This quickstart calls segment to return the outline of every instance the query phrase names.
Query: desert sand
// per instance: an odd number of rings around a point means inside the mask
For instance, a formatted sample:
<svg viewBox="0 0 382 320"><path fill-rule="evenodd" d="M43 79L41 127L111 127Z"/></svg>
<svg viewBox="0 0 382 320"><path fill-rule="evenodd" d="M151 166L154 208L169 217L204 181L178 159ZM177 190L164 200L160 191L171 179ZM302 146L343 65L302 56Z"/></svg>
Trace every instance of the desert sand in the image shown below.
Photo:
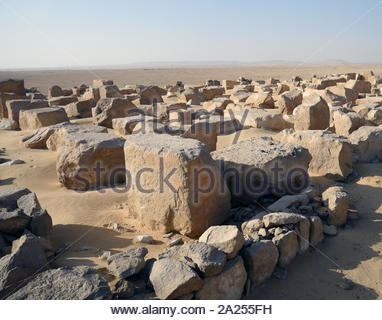
<svg viewBox="0 0 382 320"><path fill-rule="evenodd" d="M355 169L357 174L353 181L346 187L352 198L352 208L359 210L360 219L354 222L354 229L340 229L338 236L331 238L325 238L316 251L312 249L306 254L297 258L288 269L289 274L286 280L270 279L260 286L250 298L255 299L382 299L382 163L358 164ZM70 265L86 265L103 268L102 262L98 257L104 250L119 251L136 246L133 239L143 231L135 229L134 222L127 219L125 212L126 196L109 190L89 191L84 194L69 190L59 185L55 172L56 154L47 150L25 149L19 141L24 132L16 131L0 131L0 146L6 148L5 158L25 160L25 164L0 168L0 188L20 186L28 188L36 193L43 208L47 209L54 222L53 242L56 249L75 241L56 261L57 266ZM286 67L258 67L166 69L96 70L87 71L83 70L35 71L0 72L0 78L24 78L26 87L38 87L44 94L53 83L67 88L89 82L95 78L114 79L116 84L154 84L163 85L181 80L188 84L201 83L207 79L234 79L240 76L256 79L264 79L273 77L283 80L298 74L305 78L317 74L366 71L372 69L378 74L382 74L382 65L365 65L346 66ZM149 248L149 257L155 256L167 246L161 234L153 234L156 243L144 246ZM263 130L254 128L241 131L240 139L272 134ZM219 137L218 150L232 143L233 135ZM352 290L344 290L340 285L343 278L351 279L356 285ZM124 230L114 230L109 227L109 223L118 223ZM314 181L323 186L332 185L332 180Z"/></svg>

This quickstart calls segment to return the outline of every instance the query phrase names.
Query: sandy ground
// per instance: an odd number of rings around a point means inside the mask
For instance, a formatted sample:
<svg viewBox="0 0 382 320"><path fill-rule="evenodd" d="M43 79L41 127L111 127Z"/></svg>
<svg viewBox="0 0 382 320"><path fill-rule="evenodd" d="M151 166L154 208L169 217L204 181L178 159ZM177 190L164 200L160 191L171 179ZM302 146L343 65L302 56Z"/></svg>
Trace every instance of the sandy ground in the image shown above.
<svg viewBox="0 0 382 320"><path fill-rule="evenodd" d="M284 280L271 279L256 289L250 299L382 299L382 164L366 164L357 166L359 177L346 187L352 196L352 206L360 211L361 219L354 222L354 229L340 229L338 237L328 238L318 246L318 251L312 250L306 254L297 258L288 269L288 278ZM0 167L0 188L19 186L30 188L36 193L42 205L51 215L55 224L52 240L57 249L75 241L73 245L55 261L56 266L85 264L103 269L104 264L98 257L104 250L119 251L136 246L134 242L135 236L143 233L127 218L125 195L106 190L102 193L98 191L93 191L82 194L60 187L55 172L56 153L46 150L33 150L24 148L20 142L21 132L13 131L0 131L0 147L5 147L7 151L3 158L22 159L27 163L10 167ZM166 247L167 241L159 234L154 234L155 244L146 246L150 249L149 257L153 257ZM255 136L270 135L266 130L250 129L241 133L240 140ZM352 280L356 285L351 291L338 287L344 277ZM219 137L218 148L231 144L234 137L230 136ZM115 221L125 228L121 232L103 226ZM324 179L315 179L323 187L331 182Z"/></svg>
<svg viewBox="0 0 382 320"><path fill-rule="evenodd" d="M158 68L136 69L127 69L119 70L115 69L103 70L58 70L36 71L0 71L0 79L6 79L10 78L25 79L25 83L27 87L38 87L43 93L47 93L48 88L55 84L65 88L69 88L83 84L91 84L93 79L113 79L117 85L122 86L129 84L154 84L163 86L167 84L175 84L179 79L186 84L195 84L199 85L209 79L218 79L216 80L230 79L234 80L241 76L251 79L258 80L264 80L271 77L282 80L286 80L298 75L304 78L309 78L315 74L320 75L350 72L362 72L372 70L378 74L382 74L382 64L368 65L352 65L319 66L284 66L224 67L182 68Z"/></svg>

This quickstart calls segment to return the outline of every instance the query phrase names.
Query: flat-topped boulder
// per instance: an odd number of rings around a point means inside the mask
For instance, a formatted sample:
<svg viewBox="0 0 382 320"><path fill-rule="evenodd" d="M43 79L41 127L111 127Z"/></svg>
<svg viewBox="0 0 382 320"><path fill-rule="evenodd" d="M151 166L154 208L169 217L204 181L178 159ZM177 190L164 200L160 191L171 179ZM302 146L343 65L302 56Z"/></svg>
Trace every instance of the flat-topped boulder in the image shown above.
<svg viewBox="0 0 382 320"><path fill-rule="evenodd" d="M46 147L52 151L56 151L60 146L63 142L64 138L68 135L74 133L107 133L107 128L90 124L72 123L67 122L53 126L50 126L54 128L54 132L49 136L46 142Z"/></svg>
<svg viewBox="0 0 382 320"><path fill-rule="evenodd" d="M359 113L349 111L345 109L343 110L338 110L333 112L333 123L335 128L336 134L340 135L341 136L348 136L353 132L359 128L365 125L365 119L358 114Z"/></svg>
<svg viewBox="0 0 382 320"><path fill-rule="evenodd" d="M351 80L353 79L346 81L345 87L356 91L359 93L370 93L371 91L371 84L369 81L363 80Z"/></svg>
<svg viewBox="0 0 382 320"><path fill-rule="evenodd" d="M112 128L112 119L117 118L122 118L131 115L131 110L136 108L132 102L127 99L121 98L105 98L107 99L102 99L98 101L97 105L92 109L92 113L94 120L97 125L106 126L104 127Z"/></svg>
<svg viewBox="0 0 382 320"><path fill-rule="evenodd" d="M28 110L35 109L48 108L49 106L48 102L45 100L35 100L33 101L24 99L22 100L9 100L6 102L7 110L7 117L12 120L16 121L18 124L19 120L19 115L22 110Z"/></svg>
<svg viewBox="0 0 382 320"><path fill-rule="evenodd" d="M64 106L74 102L78 101L78 97L73 95L71 96L66 96L54 97L49 99L49 105L52 106Z"/></svg>
<svg viewBox="0 0 382 320"><path fill-rule="evenodd" d="M352 145L353 145L353 149L358 161L363 162L369 162L375 160L382 160L382 126L375 127L373 126L364 126L350 134L349 139Z"/></svg>
<svg viewBox="0 0 382 320"><path fill-rule="evenodd" d="M302 103L303 99L303 95L302 91L298 89L293 90L282 93L276 103L276 107L277 107L280 113L288 114L289 115L293 114L293 110L299 105Z"/></svg>
<svg viewBox="0 0 382 320"><path fill-rule="evenodd" d="M294 109L293 114L295 116L294 127L295 130L323 130L328 128L330 123L330 111L327 102L323 98L318 95L313 94L303 98L303 103Z"/></svg>
<svg viewBox="0 0 382 320"><path fill-rule="evenodd" d="M352 173L352 148L348 139L339 136L330 132L319 130L313 130L295 131L288 129L281 132L275 136L275 139L285 142L296 144L308 149L312 157L309 167L309 173L318 176L326 176L333 177L337 179L345 179L348 175Z"/></svg>
<svg viewBox="0 0 382 320"><path fill-rule="evenodd" d="M48 126L69 121L69 120L65 111L63 108L49 107L50 108L33 109L20 111L19 120L19 125L21 130L29 131Z"/></svg>
<svg viewBox="0 0 382 320"><path fill-rule="evenodd" d="M78 266L74 267L64 267L56 269L48 270L39 274L24 286L11 295L8 299L13 300L103 300L111 297L111 292L106 280L99 275L96 270L86 266Z"/></svg>
<svg viewBox="0 0 382 320"><path fill-rule="evenodd" d="M261 92L257 93L253 93L247 98L245 102L245 106L260 108L268 109L269 108L274 108L274 100L271 94L267 92Z"/></svg>
<svg viewBox="0 0 382 320"><path fill-rule="evenodd" d="M88 132L84 133L74 133L68 134L61 140L62 144L59 146L56 166L56 170L59 182L69 189L75 189L84 190L98 188L102 186L113 186L123 181L120 175L124 175L124 156L123 151L124 139L114 135L106 133L101 133Z"/></svg>
<svg viewBox="0 0 382 320"><path fill-rule="evenodd" d="M136 128L137 124L141 123L142 122L159 121L155 118L150 116L140 115L136 115L138 116L133 116L121 118L118 118L112 119L112 126L115 134L122 135L129 135L133 133L134 133L134 128ZM142 133L145 133L145 129L146 128L142 127Z"/></svg>
<svg viewBox="0 0 382 320"><path fill-rule="evenodd" d="M69 118L73 117L76 118L84 118L91 117L92 115L91 109L96 106L96 101L93 99L89 99L87 100L83 100L74 102L64 106L64 108Z"/></svg>
<svg viewBox="0 0 382 320"><path fill-rule="evenodd" d="M167 94L166 90L157 86L148 86L143 88L139 91L140 96L139 103L145 105L151 105L155 103L163 102L163 98L161 97Z"/></svg>
<svg viewBox="0 0 382 320"><path fill-rule="evenodd" d="M10 79L6 79L8 80L0 80L0 92L14 93L15 94L24 95L25 93L24 80Z"/></svg>
<svg viewBox="0 0 382 320"><path fill-rule="evenodd" d="M28 96L16 94L14 93L0 92L0 119L4 118L8 118L8 112L7 108L6 103L8 100L29 100Z"/></svg>
<svg viewBox="0 0 382 320"><path fill-rule="evenodd" d="M251 199L272 194L280 195L292 193L299 193L298 189L307 184L308 177L307 172L311 157L308 150L300 146L292 144L275 141L271 138L267 137L258 138L252 137L252 138L244 140L226 148L213 152L212 156L220 167L227 181L233 197L238 198L238 200L251 203ZM276 175L274 170L279 171Z"/></svg>
<svg viewBox="0 0 382 320"><path fill-rule="evenodd" d="M127 194L130 211L142 225L152 230L164 232L177 231L183 234L194 237L200 235L210 226L224 222L229 217L230 201L230 194L221 178L220 173L204 144L194 139L186 139L176 136L172 136L165 134L136 134L128 137L125 144L126 171L133 177L140 176L140 185L133 184ZM142 175L142 170L147 171Z"/></svg>
<svg viewBox="0 0 382 320"><path fill-rule="evenodd" d="M215 98L223 95L225 91L224 87L218 86L207 86L200 89L201 93L204 95L206 100L211 100Z"/></svg>

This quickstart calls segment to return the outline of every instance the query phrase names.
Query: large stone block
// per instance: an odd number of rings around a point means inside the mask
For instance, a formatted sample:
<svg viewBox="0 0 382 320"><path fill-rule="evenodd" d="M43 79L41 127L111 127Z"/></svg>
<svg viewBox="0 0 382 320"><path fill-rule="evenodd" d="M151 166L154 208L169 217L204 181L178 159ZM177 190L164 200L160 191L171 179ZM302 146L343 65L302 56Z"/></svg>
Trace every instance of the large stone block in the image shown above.
<svg viewBox="0 0 382 320"><path fill-rule="evenodd" d="M291 193L297 193L308 184L308 178L307 171L311 157L308 151L302 147L287 143L278 142L268 137L262 138L252 138L241 141L231 146L212 153L212 157L216 160L228 184L233 197L242 202L251 203L252 199L256 199L264 195L281 195Z"/></svg>
<svg viewBox="0 0 382 320"><path fill-rule="evenodd" d="M29 131L48 126L69 121L66 113L64 109L62 108L49 107L49 108L34 109L28 110L24 110L20 111L19 120L19 125L21 130L25 130Z"/></svg>
<svg viewBox="0 0 382 320"><path fill-rule="evenodd" d="M18 124L20 111L25 110L48 108L49 106L48 102L45 100L33 100L35 101L27 100L8 100L6 103L7 108L8 118L17 122Z"/></svg>
<svg viewBox="0 0 382 320"><path fill-rule="evenodd" d="M163 232L176 231L191 236L197 236L201 234L209 227L223 222L228 218L230 206L230 194L221 178L220 173L204 145L198 141L164 134L138 134L127 137L125 145L126 170L132 178L137 177L138 183L133 183L128 192L128 201L132 212L142 225L152 230L157 230Z"/></svg>
<svg viewBox="0 0 382 320"><path fill-rule="evenodd" d="M67 135L62 139L62 143L58 150L58 156L56 166L56 170L59 182L68 188L84 190L96 188L103 186L111 186L119 183L118 179L124 172L124 156L123 151L124 139L111 134L103 133L72 133Z"/></svg>
<svg viewBox="0 0 382 320"><path fill-rule="evenodd" d="M303 103L299 106L294 109L293 114L295 116L294 125L295 130L323 130L328 128L330 123L330 111L327 102L321 97L317 95L310 95L303 98Z"/></svg>
<svg viewBox="0 0 382 320"><path fill-rule="evenodd" d="M130 101L126 99L120 98L108 98L99 100L96 106L92 109L92 113L94 120L97 125L106 126L104 127L112 128L112 119L117 118L121 118L126 117L131 115L132 110L136 109L135 105Z"/></svg>
<svg viewBox="0 0 382 320"><path fill-rule="evenodd" d="M309 130L301 131L285 130L275 136L275 139L285 142L296 144L308 149L312 157L309 167L309 173L318 176L330 176L339 179L345 179L348 175L352 173L352 148L348 139L339 136L330 132L318 130Z"/></svg>

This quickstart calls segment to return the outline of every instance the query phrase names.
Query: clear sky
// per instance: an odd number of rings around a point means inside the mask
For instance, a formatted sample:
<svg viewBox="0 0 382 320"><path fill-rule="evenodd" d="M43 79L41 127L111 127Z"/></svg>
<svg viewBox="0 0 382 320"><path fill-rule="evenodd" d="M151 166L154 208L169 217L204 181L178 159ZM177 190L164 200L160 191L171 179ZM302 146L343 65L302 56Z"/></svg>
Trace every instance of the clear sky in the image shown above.
<svg viewBox="0 0 382 320"><path fill-rule="evenodd" d="M331 59L339 59L351 62L382 62L382 0L268 0L143 0L139 1L125 0L67 0L63 1L33 0L0 0L0 68L48 67L118 65L139 62L166 61L242 61L286 60L311 62Z"/></svg>

